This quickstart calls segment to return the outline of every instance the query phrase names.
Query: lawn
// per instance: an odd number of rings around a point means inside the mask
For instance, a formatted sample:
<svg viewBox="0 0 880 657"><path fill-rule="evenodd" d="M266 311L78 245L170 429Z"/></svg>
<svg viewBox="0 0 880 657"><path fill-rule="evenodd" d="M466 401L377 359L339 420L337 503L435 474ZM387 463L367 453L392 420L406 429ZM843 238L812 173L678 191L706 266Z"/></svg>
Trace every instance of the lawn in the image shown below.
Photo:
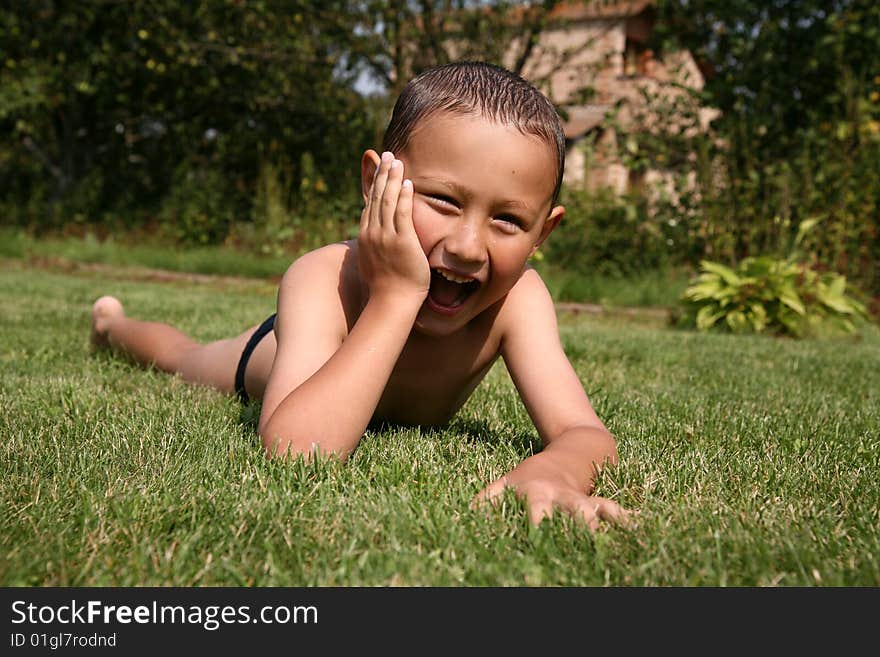
<svg viewBox="0 0 880 657"><path fill-rule="evenodd" d="M520 586L879 586L880 570L880 333L870 327L858 338L796 342L763 337L705 335L668 329L655 321L561 315L564 345L599 414L618 438L621 465L601 476L598 492L638 512L637 526L590 531L562 516L532 527L512 495L490 513L470 510L471 496L539 447L535 432L502 365L498 364L446 430L388 429L367 434L348 464L267 462L246 411L232 398L88 350L89 306L100 293L119 295L132 315L172 321L203 340L226 336L258 321L275 308L271 282L222 279L154 281L125 269L45 269L15 258L0 261L0 468L0 585Z"/></svg>

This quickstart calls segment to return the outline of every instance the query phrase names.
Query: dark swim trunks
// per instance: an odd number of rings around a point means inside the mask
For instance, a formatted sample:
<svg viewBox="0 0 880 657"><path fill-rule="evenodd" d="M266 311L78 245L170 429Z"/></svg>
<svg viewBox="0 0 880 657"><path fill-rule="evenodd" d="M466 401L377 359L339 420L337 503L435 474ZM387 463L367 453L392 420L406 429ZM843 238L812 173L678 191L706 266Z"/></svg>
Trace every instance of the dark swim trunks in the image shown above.
<svg viewBox="0 0 880 657"><path fill-rule="evenodd" d="M252 353L264 336L274 329L274 325L276 314L273 314L264 321L255 331L250 337L243 350L239 360L235 376L235 391L242 403L246 405L250 401L245 388L245 373L248 362Z"/></svg>

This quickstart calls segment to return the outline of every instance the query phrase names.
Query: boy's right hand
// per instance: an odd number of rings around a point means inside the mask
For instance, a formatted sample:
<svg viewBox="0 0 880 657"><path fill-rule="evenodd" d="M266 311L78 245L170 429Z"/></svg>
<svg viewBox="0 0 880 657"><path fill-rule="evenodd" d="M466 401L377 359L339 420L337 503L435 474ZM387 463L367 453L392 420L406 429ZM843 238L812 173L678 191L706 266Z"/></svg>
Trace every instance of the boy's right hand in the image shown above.
<svg viewBox="0 0 880 657"><path fill-rule="evenodd" d="M358 245L360 270L369 287L370 297L401 298L418 299L419 305L426 298L430 284L430 268L414 228L412 215L413 199L413 187L411 181L403 179L403 163L387 152L382 155L365 208L362 212Z"/></svg>

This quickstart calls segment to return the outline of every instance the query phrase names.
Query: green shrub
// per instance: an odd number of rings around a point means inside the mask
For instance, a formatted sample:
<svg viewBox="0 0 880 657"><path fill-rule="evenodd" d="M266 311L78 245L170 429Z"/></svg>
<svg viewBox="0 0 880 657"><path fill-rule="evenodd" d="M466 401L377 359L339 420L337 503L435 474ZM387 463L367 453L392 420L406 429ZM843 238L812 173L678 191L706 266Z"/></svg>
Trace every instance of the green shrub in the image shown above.
<svg viewBox="0 0 880 657"><path fill-rule="evenodd" d="M292 200L292 173L290 167L284 162L276 164L264 159L260 167L251 211L252 221L250 225L253 234L250 241L255 250L263 254L280 255L284 253L284 246L294 235L297 222L293 215Z"/></svg>
<svg viewBox="0 0 880 657"><path fill-rule="evenodd" d="M300 173L299 188L294 199L294 220L298 227L304 249L311 250L327 244L356 236L359 228L359 219L363 204L359 186L328 184L320 170L314 157L308 151L300 158L299 169Z"/></svg>
<svg viewBox="0 0 880 657"><path fill-rule="evenodd" d="M177 167L171 187L163 199L160 213L160 221L164 232L177 241L191 245L217 244L227 236L230 226L235 220L235 205L229 192L229 181L222 173L213 168L185 163Z"/></svg>
<svg viewBox="0 0 880 657"><path fill-rule="evenodd" d="M832 272L820 272L790 258L780 259L767 256L745 258L734 270L717 262L703 261L698 279L682 295L685 311L678 321L681 325L694 326L699 330L721 329L736 333L749 332L759 333L768 332L795 337L838 332L851 333L856 330L854 319L867 317L865 306L846 292L847 282L845 276Z"/></svg>
<svg viewBox="0 0 880 657"><path fill-rule="evenodd" d="M564 186L559 202L566 207L565 217L559 227L540 250L547 263L575 274L623 277L638 273L663 269L676 261L675 238L668 233L670 226L649 215L644 200L637 196L620 196L609 190L590 191Z"/></svg>

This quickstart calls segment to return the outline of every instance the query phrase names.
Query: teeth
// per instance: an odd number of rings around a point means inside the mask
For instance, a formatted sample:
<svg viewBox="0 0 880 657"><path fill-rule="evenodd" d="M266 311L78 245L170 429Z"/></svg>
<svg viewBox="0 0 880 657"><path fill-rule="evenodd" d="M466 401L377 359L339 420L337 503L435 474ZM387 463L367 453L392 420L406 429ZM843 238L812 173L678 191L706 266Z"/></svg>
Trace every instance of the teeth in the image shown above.
<svg viewBox="0 0 880 657"><path fill-rule="evenodd" d="M439 269L435 269L441 276L447 280L460 284L468 283L474 279L467 277L461 277L449 272L444 271Z"/></svg>

